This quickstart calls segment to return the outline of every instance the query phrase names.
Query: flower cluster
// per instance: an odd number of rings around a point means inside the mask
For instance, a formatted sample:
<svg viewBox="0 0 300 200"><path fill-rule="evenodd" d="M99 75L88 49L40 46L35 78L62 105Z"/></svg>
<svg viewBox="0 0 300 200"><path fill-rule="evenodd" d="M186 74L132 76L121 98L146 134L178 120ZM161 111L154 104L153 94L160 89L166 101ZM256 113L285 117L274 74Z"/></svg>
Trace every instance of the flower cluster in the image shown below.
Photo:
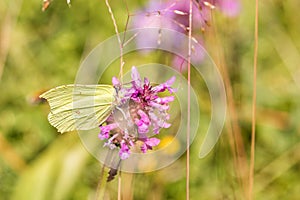
<svg viewBox="0 0 300 200"><path fill-rule="evenodd" d="M159 0L150 0L146 8L142 12L146 15L137 15L133 20L132 26L135 28L162 28L174 30L182 33L187 34L189 30L189 7L190 1L186 0L167 0L163 1ZM204 30L209 26L211 17L211 10L215 9L221 11L225 15L229 17L234 17L238 15L240 11L240 4L239 0L193 0L193 4L192 27L195 33L199 33ZM159 43L159 38L157 38L157 34L153 34L153 31L143 37L137 37L137 46L140 47L149 46L146 44L154 44ZM203 50L196 44L192 53L194 57L194 62L199 63L203 61ZM173 63L174 66L181 71L186 67L185 59L178 56L174 56ZM174 41L174 47L182 46L182 44L179 37L173 36L176 38L170 38L171 41ZM199 35L193 35L193 37L197 42L195 43L203 44L203 38Z"/></svg>
<svg viewBox="0 0 300 200"><path fill-rule="evenodd" d="M133 25L138 28L144 27L167 28L175 30L182 32L187 32L189 23L189 1L183 0L169 0L163 1L151 0L146 8L144 12L149 13L144 16L138 16ZM218 9L225 15L229 17L234 17L238 15L240 11L240 5L239 0L193 0L193 25L194 29L203 28L209 23L210 15L210 11L214 9Z"/></svg>
<svg viewBox="0 0 300 200"><path fill-rule="evenodd" d="M159 134L161 128L168 128L172 125L166 122L170 117L167 112L169 108L169 103L174 101L174 96L159 97L158 94L167 90L172 94L176 91L170 86L175 82L175 77L173 77L164 83L157 86L151 86L149 80L145 77L143 82L136 68L132 67L131 79L132 77L131 87L126 87L120 83L118 79L113 77L112 82L117 91L116 102L116 107L106 121L105 124L100 126L101 130L98 137L102 140L107 140L104 145L112 149L119 147L119 155L121 159L125 159L129 157L131 151L135 146L139 145L140 151L144 153L149 150L158 145L160 141L158 138L150 136Z"/></svg>

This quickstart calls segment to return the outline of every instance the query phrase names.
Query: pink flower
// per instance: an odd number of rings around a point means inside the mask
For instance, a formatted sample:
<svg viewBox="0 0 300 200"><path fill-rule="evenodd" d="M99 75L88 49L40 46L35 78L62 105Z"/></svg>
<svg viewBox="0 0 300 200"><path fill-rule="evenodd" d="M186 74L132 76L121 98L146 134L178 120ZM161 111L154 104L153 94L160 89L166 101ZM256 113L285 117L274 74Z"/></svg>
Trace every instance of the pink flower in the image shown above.
<svg viewBox="0 0 300 200"><path fill-rule="evenodd" d="M120 86L120 84L119 80L115 77L113 77L112 80L112 84L115 86Z"/></svg>
<svg viewBox="0 0 300 200"><path fill-rule="evenodd" d="M240 2L237 0L221 0L223 1L219 1L218 3L220 7L220 9L223 13L229 17L235 17L240 13L241 7Z"/></svg>
<svg viewBox="0 0 300 200"><path fill-rule="evenodd" d="M140 110L139 109L137 113L140 117L140 119L136 119L135 124L136 124L138 128L138 132L141 134L145 134L149 132L149 127L151 124L148 116L144 111Z"/></svg>
<svg viewBox="0 0 300 200"><path fill-rule="evenodd" d="M153 88L153 91L157 93L159 92L163 92L167 89L171 94L176 91L170 86L175 82L176 79L174 75L173 77L172 77L164 83L157 86Z"/></svg>
<svg viewBox="0 0 300 200"><path fill-rule="evenodd" d="M98 136L101 140L108 139L109 137L109 132L114 129L118 127L119 126L115 123L111 123L113 124L109 124L104 126L100 126L101 131Z"/></svg>
<svg viewBox="0 0 300 200"><path fill-rule="evenodd" d="M129 147L124 143L126 142L121 142L121 147L119 153L120 158L123 159L123 160L128 158L130 154L129 149Z"/></svg>
<svg viewBox="0 0 300 200"><path fill-rule="evenodd" d="M119 155L121 159L127 159L130 154L130 148L134 146L137 141L144 142L140 150L144 153L158 144L160 140L154 137L150 137L151 133L158 134L161 128L168 128L172 125L166 122L170 117L167 112L169 108L169 103L175 100L174 96L159 97L159 93L169 90L170 94L175 92L171 85L175 82L175 77L173 77L158 86L152 87L149 80L146 78L142 81L140 75L135 67L132 67L131 74L132 81L131 82L131 87L126 87L120 84L122 83L115 77L113 77L112 82L117 91L116 102L117 105L113 112L106 121L106 125L99 126L101 130L98 136L101 140L107 140L103 146L113 149L119 147Z"/></svg>
<svg viewBox="0 0 300 200"><path fill-rule="evenodd" d="M148 5L143 10L138 12L145 14L140 14L134 17L132 21L132 26L135 28L144 28L171 29L186 34L188 33L189 21L189 13L190 1L186 0L167 0L163 1L159 0L150 0ZM193 0L193 10L192 21L193 37L198 39L197 40L200 44L203 39L200 34L197 35L193 33L200 33L210 26L210 18L211 20L213 10L218 10L228 17L236 17L240 12L240 4L239 0ZM158 31L151 29L148 34L147 32L141 36L137 35L136 42L137 47L143 49L159 47L161 38L162 37ZM186 70L187 66L186 58L183 58L178 56L174 56L173 63L172 61L173 67L181 72ZM199 48L199 45L196 45L192 54L192 63L198 63L202 62L205 54L202 48ZM178 35L174 34L167 36L170 41L177 41L170 44L170 48L180 48L182 45L182 38Z"/></svg>
<svg viewBox="0 0 300 200"><path fill-rule="evenodd" d="M154 146L157 146L160 142L160 140L156 138L149 138L145 139L145 140L142 146L141 147L141 151L144 153L146 153L147 150L152 150Z"/></svg>

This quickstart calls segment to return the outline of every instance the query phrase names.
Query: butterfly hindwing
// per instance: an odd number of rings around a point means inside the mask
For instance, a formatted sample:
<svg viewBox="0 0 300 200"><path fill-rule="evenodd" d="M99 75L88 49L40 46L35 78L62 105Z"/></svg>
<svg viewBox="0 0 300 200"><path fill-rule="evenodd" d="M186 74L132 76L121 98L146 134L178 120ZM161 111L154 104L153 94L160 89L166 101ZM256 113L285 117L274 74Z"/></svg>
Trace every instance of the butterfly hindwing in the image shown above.
<svg viewBox="0 0 300 200"><path fill-rule="evenodd" d="M76 130L88 130L96 127L103 123L107 118L111 112L113 106L115 89L110 85L83 85L75 84L77 85L70 84L72 85L65 85L54 88L40 95L41 98L45 98L49 102L51 110L48 116L49 123L57 128L59 132L63 133L64 132Z"/></svg>

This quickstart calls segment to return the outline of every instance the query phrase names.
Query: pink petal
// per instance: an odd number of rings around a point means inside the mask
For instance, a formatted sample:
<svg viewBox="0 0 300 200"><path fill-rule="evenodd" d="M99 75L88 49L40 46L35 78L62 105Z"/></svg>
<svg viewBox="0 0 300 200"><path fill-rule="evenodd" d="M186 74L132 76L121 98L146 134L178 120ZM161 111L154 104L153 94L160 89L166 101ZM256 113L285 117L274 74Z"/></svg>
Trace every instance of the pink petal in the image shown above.
<svg viewBox="0 0 300 200"><path fill-rule="evenodd" d="M150 124L150 120L148 116L144 111L140 110L139 109L137 113L140 115L141 119L139 120L141 120L146 124Z"/></svg>
<svg viewBox="0 0 300 200"><path fill-rule="evenodd" d="M139 88L143 87L142 86L141 79L139 74L135 66L133 66L131 72L132 70L131 77L133 82L132 82L134 87Z"/></svg>
<svg viewBox="0 0 300 200"><path fill-rule="evenodd" d="M224 0L220 2L220 8L222 12L226 15L230 17L233 17L237 16L240 12L241 8L240 2L236 0Z"/></svg>
<svg viewBox="0 0 300 200"><path fill-rule="evenodd" d="M153 146L157 146L160 142L160 140L156 138L151 138L146 141L145 142L147 145L153 147Z"/></svg>
<svg viewBox="0 0 300 200"><path fill-rule="evenodd" d="M115 86L119 86L120 84L119 80L115 77L113 77L112 80L113 85Z"/></svg>

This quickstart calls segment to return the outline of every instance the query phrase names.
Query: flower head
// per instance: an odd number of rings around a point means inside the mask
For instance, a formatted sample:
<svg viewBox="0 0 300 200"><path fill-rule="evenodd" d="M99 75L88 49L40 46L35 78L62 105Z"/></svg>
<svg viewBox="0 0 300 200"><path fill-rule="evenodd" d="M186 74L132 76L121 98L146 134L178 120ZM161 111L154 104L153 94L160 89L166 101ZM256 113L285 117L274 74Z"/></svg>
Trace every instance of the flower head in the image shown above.
<svg viewBox="0 0 300 200"><path fill-rule="evenodd" d="M141 152L146 153L147 150L152 150L153 147L159 144L160 140L154 137L150 137L154 134L159 134L161 128L168 128L172 125L166 122L170 118L167 112L169 109L169 103L174 101L174 96L159 97L159 93L169 90L170 95L176 91L172 87L172 85L175 81L175 77L171 77L170 79L163 83L154 87L151 86L150 81L146 78L144 78L143 82L136 68L132 66L131 75L132 80L130 87L122 86L120 82L117 78L113 77L112 82L117 91L116 102L116 107L106 121L106 125L101 125L100 128L99 139L103 140L107 140L104 145L112 149L119 147L119 155L121 159L126 159L129 157L132 147L134 147L137 142L142 142L140 148Z"/></svg>

